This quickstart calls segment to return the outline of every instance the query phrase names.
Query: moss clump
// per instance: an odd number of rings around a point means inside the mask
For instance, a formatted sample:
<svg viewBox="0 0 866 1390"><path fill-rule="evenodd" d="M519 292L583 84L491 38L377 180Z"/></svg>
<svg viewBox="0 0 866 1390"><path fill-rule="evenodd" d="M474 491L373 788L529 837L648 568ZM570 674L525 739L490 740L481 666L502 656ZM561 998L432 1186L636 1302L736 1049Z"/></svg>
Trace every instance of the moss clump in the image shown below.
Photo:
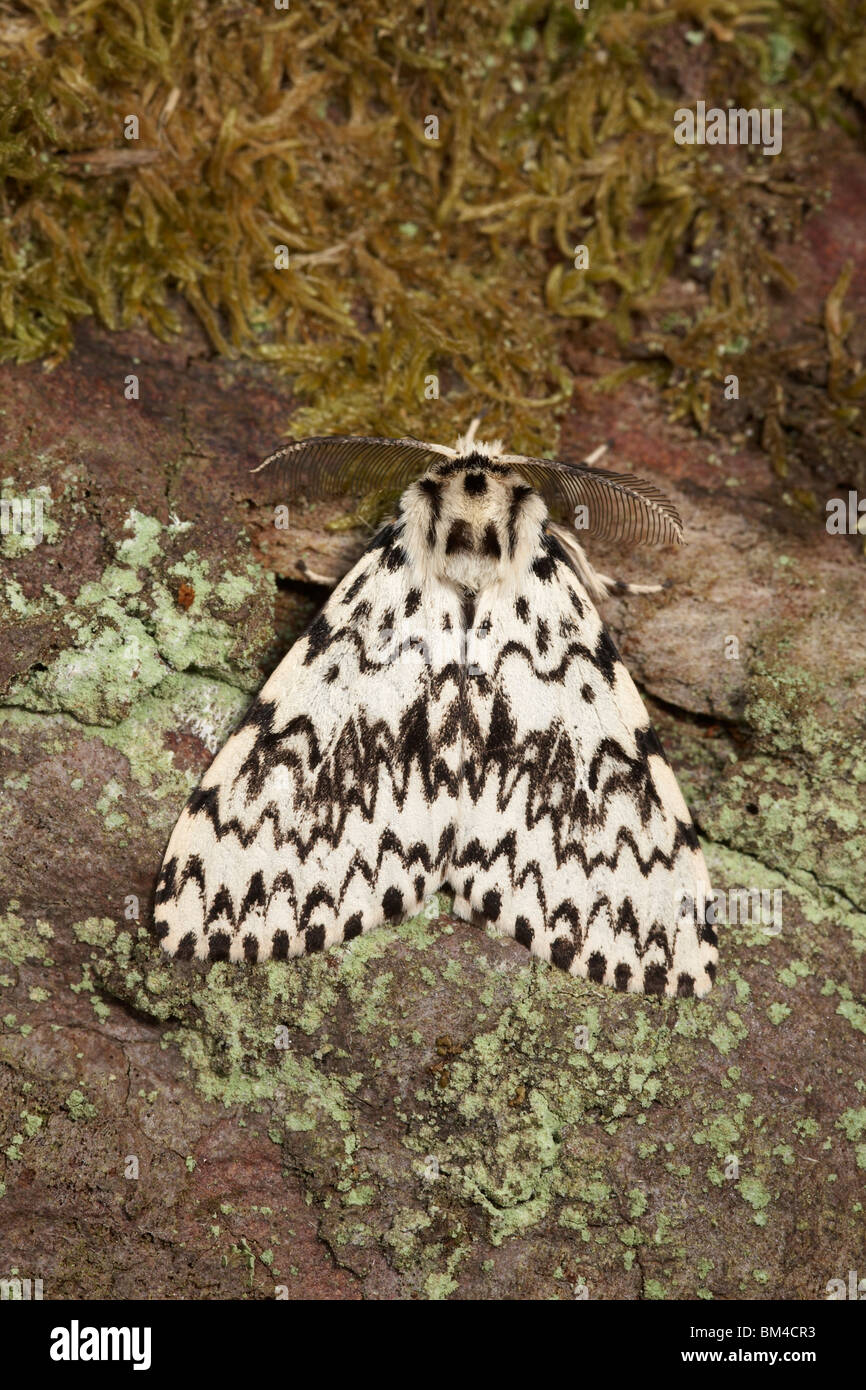
<svg viewBox="0 0 866 1390"><path fill-rule="evenodd" d="M791 279L778 248L816 198L808 166L817 126L833 118L847 125L864 93L863 41L856 15L840 2L817 7L809 0L693 0L624 6L617 0L597 0L584 12L558 0L501 5L492 0L430 8L405 0L384 12L369 0L341 10L320 2L269 13L255 0L215 7L206 0L144 0L133 6L41 0L0 32L0 353L20 361L68 353L75 321L88 313L115 329L142 319L159 336L181 329L183 300L221 353L254 356L293 376L296 433L365 429L446 434L486 400L490 429L535 452L555 444L551 418L573 389L564 351L569 325L609 319L631 372L651 372L672 390L676 409L707 421L711 389L736 357L753 355L750 407L768 421L765 443L782 459L775 366L763 394L757 379L767 361L767 293ZM674 143L672 115L696 93L746 106L784 107L785 139L781 155ZM822 397L829 417L854 430L862 380L846 360L842 282L828 301L826 340L818 346L829 383ZM671 276L690 279L693 296L670 295ZM588 248L588 269L575 268L575 247Z"/></svg>

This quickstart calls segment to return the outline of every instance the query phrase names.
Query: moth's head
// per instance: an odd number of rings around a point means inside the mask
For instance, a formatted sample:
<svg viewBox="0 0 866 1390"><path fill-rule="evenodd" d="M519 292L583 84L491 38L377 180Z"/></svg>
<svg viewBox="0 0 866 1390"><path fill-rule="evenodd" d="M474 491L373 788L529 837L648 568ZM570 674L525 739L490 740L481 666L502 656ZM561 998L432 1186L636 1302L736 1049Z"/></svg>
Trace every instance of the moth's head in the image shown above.
<svg viewBox="0 0 866 1390"><path fill-rule="evenodd" d="M476 592L502 578L510 571L521 572L538 546L538 532L548 512L544 501L516 470L500 461L501 445L476 445L454 458L437 462L405 490L400 503L406 526L406 542L417 561L439 577Z"/></svg>
<svg viewBox="0 0 866 1390"><path fill-rule="evenodd" d="M678 543L682 538L682 523L675 507L653 484L629 474L614 473L594 466L604 447L579 464L505 453L501 441L475 441L476 421L452 448L408 438L397 439L339 436L308 439L283 446L253 471L272 464L293 491L310 497L347 496L402 490L425 478L442 479L448 466L465 471L485 465L490 485L498 479L504 488L512 485L505 480L514 477L527 488L538 493L555 519L575 528L581 539L596 537L633 544Z"/></svg>

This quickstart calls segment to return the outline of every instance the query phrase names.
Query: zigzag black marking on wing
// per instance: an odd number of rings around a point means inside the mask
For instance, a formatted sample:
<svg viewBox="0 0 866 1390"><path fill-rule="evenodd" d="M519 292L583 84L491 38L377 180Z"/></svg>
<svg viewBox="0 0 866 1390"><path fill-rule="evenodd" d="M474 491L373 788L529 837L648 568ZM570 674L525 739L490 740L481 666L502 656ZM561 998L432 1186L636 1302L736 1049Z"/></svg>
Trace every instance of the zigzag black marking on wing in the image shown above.
<svg viewBox="0 0 866 1390"><path fill-rule="evenodd" d="M203 892L205 885L205 877L202 863L199 855L191 854L185 862L184 867L179 879L177 875L178 860L175 855L163 865L154 897L154 905L159 905L178 896L187 882L192 878Z"/></svg>
<svg viewBox="0 0 866 1390"><path fill-rule="evenodd" d="M369 655L363 636L355 626L347 624L331 630L326 646L318 645L309 661L314 660L326 650L341 642L347 642L355 651L358 661L358 675L377 675L394 665L394 648L389 646L381 660ZM430 672L429 685L431 696L436 697L450 680L458 687L466 678L466 667L457 661L451 661L436 672ZM426 650L426 637L423 631L401 639L400 652L413 648L421 652Z"/></svg>
<svg viewBox="0 0 866 1390"><path fill-rule="evenodd" d="M694 848L695 828L677 819L671 847L666 853L657 843L645 859L642 855L630 827L620 826L614 839L615 850L610 853L600 851L589 856L580 840L569 840L563 843L557 833L552 839L557 868L574 859L580 866L584 877L589 878L601 865L613 870L618 867L620 856L624 849L629 848L642 877L647 879L656 865L672 870L682 847ZM514 879L516 844L514 832L508 832L486 852L476 837L470 840L454 861L456 868L474 867L486 870L503 854L507 858L512 883Z"/></svg>
<svg viewBox="0 0 866 1390"><path fill-rule="evenodd" d="M517 851L517 840L515 831L508 831L486 851L477 838L470 840L459 854L455 855L453 862L455 868L476 867L488 871L495 861L503 856L507 859L511 881L513 882Z"/></svg>
<svg viewBox="0 0 866 1390"><path fill-rule="evenodd" d="M339 914L356 877L360 875L370 886L378 881L386 854L392 853L407 870L418 863L429 875L441 871L450 858L454 839L454 826L443 831L435 858L431 858L426 846L416 840L405 849L399 837L391 830L384 831L380 837L376 859L372 865L359 850L349 866L338 891L333 893L318 884L308 892L301 904L297 898L293 876L287 871L281 872L275 879L270 893L265 895L260 873L254 876L240 910L236 913L231 897L223 885L218 885L204 924L205 935L210 924L218 920L231 924L234 935L240 932L253 906L259 906L266 912L271 901L288 889L299 931L305 931L316 908L324 904ZM193 878L204 892L204 881L198 869L189 863L177 884L175 859L166 866L169 892L179 891L189 878Z"/></svg>
<svg viewBox="0 0 866 1390"><path fill-rule="evenodd" d="M465 787L474 803L481 799L492 771L498 771L500 782L496 808L504 814L519 783L526 777L527 787L526 830L530 830L546 816L558 825L567 820L577 820L583 829L597 828L606 822L608 801L617 791L626 791L639 810L642 825L649 823L653 807L662 808L649 764L650 754L663 756L651 725L635 731L636 753L632 756L612 735L599 742L586 771L588 789L599 794L591 806L578 773L587 762L561 723L528 734L519 744L515 739L516 727L503 691L496 691L486 738L482 736L476 722L467 725L464 736L478 754L477 765L468 760L465 766ZM600 774L605 760L624 764L624 770L610 772L599 787ZM550 799L558 792L560 799L555 806Z"/></svg>
<svg viewBox="0 0 866 1390"><path fill-rule="evenodd" d="M547 897L544 890L542 870L536 860L530 860L526 864L514 883L516 889L522 888L530 878L535 881L536 897L542 912L543 917L546 921L548 917Z"/></svg>
<svg viewBox="0 0 866 1390"><path fill-rule="evenodd" d="M585 875L590 876L601 864L613 870L618 867L621 851L626 847L630 848L635 862L643 877L647 878L656 864L668 869L673 869L681 849L685 846L692 850L694 846L694 827L676 819L671 848L667 853L656 843L646 860L642 857L633 833L629 827L622 826L618 829L615 839L615 850L612 854L601 851L588 858L583 845L576 840L562 844L556 838L554 846L558 866L573 859L579 862Z"/></svg>
<svg viewBox="0 0 866 1390"><path fill-rule="evenodd" d="M436 743L430 735L427 698L422 694L405 712L395 735L383 719L369 726L363 714L346 722L326 756L322 751L309 718L298 716L279 733L265 731L277 708L272 702L263 702L253 718L246 720L259 728L258 740L243 762L235 786L245 777L244 795L247 806L261 793L269 774L277 764L295 771L293 821L315 818L307 839L294 825L282 831L280 807L273 800L267 802L255 820L242 823L235 815L224 820L219 813L219 787L199 788L187 802L189 815L207 817L218 840L233 834L244 848L249 848L269 820L277 848L292 844L303 863L321 841L332 847L341 840L348 815L356 808L367 823L375 822L380 769L387 769L396 808L404 809L414 771L419 773L425 799L431 805L443 788L452 799L457 797L461 775L450 770L441 754L459 734L459 719L446 717ZM310 751L307 762L297 750L286 745L286 741L300 733L306 737Z"/></svg>
<svg viewBox="0 0 866 1390"><path fill-rule="evenodd" d="M615 936L629 936L633 941L638 960L642 960L654 945L661 946L669 969L673 963L673 949L664 925L658 922L654 922L644 943L641 942L639 926L631 901L626 896L616 913L610 900L605 894L594 901L592 909L588 915L583 938L578 944L582 945L595 920L606 908Z"/></svg>
<svg viewBox="0 0 866 1390"><path fill-rule="evenodd" d="M499 677L502 666L507 658L516 654L524 659L532 672L534 678L546 684L563 682L573 661L584 660L590 663L604 678L608 686L612 687L616 665L621 663L619 654L606 629L602 627L594 650L582 643L570 643L557 666L547 670L537 665L533 653L523 642L513 639L504 644L497 658L491 678L494 682Z"/></svg>
<svg viewBox="0 0 866 1390"><path fill-rule="evenodd" d="M341 906L352 880L359 874L371 886L378 879L385 856L390 852L399 860L403 868L408 870L418 863L429 874L444 867L447 862L453 838L453 827L449 838L444 832L440 839L439 849L435 857L431 857L427 848L422 842L415 840L405 850L401 840L393 830L385 830L379 838L377 855L373 865L358 849L347 869L337 898Z"/></svg>

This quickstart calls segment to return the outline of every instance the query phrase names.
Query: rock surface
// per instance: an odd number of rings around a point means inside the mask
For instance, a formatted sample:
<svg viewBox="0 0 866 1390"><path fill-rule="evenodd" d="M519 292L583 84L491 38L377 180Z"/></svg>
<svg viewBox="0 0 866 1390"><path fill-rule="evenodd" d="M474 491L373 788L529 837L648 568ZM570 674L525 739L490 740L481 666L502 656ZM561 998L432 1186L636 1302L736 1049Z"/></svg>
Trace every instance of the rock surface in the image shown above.
<svg viewBox="0 0 866 1390"><path fill-rule="evenodd" d="M43 501L43 536L0 536L0 736L3 815L0 827L0 1276L42 1277L46 1297L569 1298L817 1298L863 1263L866 1150L864 955L866 948L866 643L862 621L863 558L853 539L827 534L823 517L787 504L782 483L745 434L710 445L669 421L651 391L630 387L613 398L587 393L563 440L574 454L612 437L615 455L665 486L682 508L689 545L675 554L594 558L627 577L671 580L662 595L608 603L605 616L648 702L698 821L716 887L781 891L781 924L738 923L722 930L719 984L705 1002L621 997L531 961L521 947L452 921L436 900L414 921L287 967L182 966L163 960L147 934L151 895L166 839L184 800L251 696L327 592L297 581L339 575L365 540L362 531L326 531L332 511L294 508L288 533L276 532L266 481L245 472L288 431L292 403L262 370L208 361L194 336L168 349L145 337L81 331L74 358L56 369L0 367L2 495ZM124 376L138 373L142 399L124 400Z"/></svg>

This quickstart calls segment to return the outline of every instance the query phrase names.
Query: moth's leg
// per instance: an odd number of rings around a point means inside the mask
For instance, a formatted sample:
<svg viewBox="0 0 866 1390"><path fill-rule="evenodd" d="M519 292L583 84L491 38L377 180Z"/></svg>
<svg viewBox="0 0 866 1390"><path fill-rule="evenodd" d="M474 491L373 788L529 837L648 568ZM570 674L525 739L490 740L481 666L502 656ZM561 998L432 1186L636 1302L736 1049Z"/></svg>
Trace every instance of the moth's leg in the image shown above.
<svg viewBox="0 0 866 1390"><path fill-rule="evenodd" d="M595 576L598 581L605 589L608 594L646 594L660 592L666 586L662 584L636 584L609 577L596 571Z"/></svg>
<svg viewBox="0 0 866 1390"><path fill-rule="evenodd" d="M299 558L297 562L297 567L305 577L305 581L314 584L331 589L333 589L343 576L336 578L329 576L320 575L309 568L303 558Z"/></svg>
<svg viewBox="0 0 866 1390"><path fill-rule="evenodd" d="M549 529L564 548L583 584L596 601L603 599L611 594L646 594L660 592L665 586L658 584L643 585L630 583L610 577L595 570L572 530L556 523L549 522Z"/></svg>

